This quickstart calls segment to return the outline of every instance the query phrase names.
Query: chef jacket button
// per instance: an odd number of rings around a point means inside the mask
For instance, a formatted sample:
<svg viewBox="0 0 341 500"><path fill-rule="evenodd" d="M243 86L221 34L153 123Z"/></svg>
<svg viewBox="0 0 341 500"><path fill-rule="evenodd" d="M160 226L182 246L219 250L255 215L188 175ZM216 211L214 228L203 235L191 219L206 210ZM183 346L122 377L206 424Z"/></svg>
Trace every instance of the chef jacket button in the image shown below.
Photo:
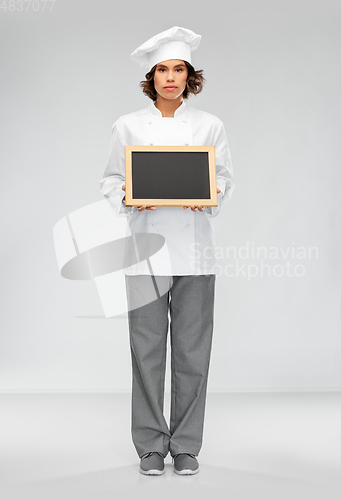
<svg viewBox="0 0 341 500"><path fill-rule="evenodd" d="M185 143L185 146L188 146L189 144L190 143Z"/></svg>
<svg viewBox="0 0 341 500"><path fill-rule="evenodd" d="M152 123L151 121L148 122L150 126Z"/></svg>
<svg viewBox="0 0 341 500"><path fill-rule="evenodd" d="M187 123L187 121L185 120L181 120L184 122L182 123Z"/></svg>
<svg viewBox="0 0 341 500"><path fill-rule="evenodd" d="M153 143L150 143L151 146L153 146Z"/></svg>
<svg viewBox="0 0 341 500"><path fill-rule="evenodd" d="M152 226L153 227L156 225L153 223Z"/></svg>
<svg viewBox="0 0 341 500"><path fill-rule="evenodd" d="M190 227L190 224L187 224L187 227Z"/></svg>

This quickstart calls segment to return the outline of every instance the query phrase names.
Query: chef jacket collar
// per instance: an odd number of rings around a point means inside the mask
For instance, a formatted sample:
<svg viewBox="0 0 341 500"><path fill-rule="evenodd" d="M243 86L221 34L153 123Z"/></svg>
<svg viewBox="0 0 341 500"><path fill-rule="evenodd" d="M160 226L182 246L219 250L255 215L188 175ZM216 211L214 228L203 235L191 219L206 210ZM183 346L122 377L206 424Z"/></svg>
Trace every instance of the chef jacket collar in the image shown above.
<svg viewBox="0 0 341 500"><path fill-rule="evenodd" d="M183 100L181 105L175 110L174 117L177 117L181 115L185 112L187 106L184 100ZM150 106L150 110L152 114L162 117L162 115L161 111L157 108L155 106L153 101L151 101Z"/></svg>

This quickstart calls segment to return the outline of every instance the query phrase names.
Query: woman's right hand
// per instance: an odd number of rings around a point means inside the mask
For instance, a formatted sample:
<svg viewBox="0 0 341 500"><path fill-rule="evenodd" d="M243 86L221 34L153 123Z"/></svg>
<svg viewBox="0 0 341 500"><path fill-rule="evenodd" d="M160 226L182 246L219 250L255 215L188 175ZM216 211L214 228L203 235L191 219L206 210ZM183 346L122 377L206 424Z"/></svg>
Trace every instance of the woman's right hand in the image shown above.
<svg viewBox="0 0 341 500"><path fill-rule="evenodd" d="M147 210L156 210L156 207L155 206L147 207L146 205L142 205L144 206L137 207L139 211L142 211L146 209ZM122 186L122 190L126 191L125 190L126 187L124 183ZM125 198L124 196L123 201Z"/></svg>

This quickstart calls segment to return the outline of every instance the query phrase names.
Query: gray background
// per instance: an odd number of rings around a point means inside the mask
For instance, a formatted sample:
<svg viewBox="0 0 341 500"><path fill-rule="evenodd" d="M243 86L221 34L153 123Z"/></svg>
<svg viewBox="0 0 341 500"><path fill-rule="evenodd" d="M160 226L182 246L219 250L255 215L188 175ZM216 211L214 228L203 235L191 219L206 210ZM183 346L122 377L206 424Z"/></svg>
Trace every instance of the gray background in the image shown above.
<svg viewBox="0 0 341 500"><path fill-rule="evenodd" d="M56 0L50 13L50 4L38 11L0 10L1 160L2 267L0 377L0 392L79 391L130 391L131 373L127 319L99 319L104 314L93 282L66 281L59 274L52 238L53 226L68 213L102 199L98 186L108 159L112 123L121 115L149 105L138 84L145 72L130 60L130 53L150 36L176 25L187 27L202 35L201 45L193 55L193 66L204 71L207 83L202 94L188 100L189 105L216 115L224 121L233 160L236 188L231 201L214 221L217 247L240 249L245 246L286 248L318 247L318 258L266 260L270 265L304 265L304 276L218 276L216 288L215 329L208 391L341 389L340 292L340 101L340 3L331 1L248 1L183 3L133 2ZM238 265L237 259L222 257L219 266ZM239 264L259 264L259 260L239 258Z"/></svg>

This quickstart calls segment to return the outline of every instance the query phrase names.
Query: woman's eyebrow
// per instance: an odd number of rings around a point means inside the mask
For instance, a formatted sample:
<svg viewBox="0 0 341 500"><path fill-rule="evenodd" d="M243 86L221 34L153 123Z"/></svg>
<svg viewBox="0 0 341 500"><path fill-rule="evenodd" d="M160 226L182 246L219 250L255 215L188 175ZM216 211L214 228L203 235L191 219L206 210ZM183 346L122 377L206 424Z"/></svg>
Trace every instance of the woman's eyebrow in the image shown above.
<svg viewBox="0 0 341 500"><path fill-rule="evenodd" d="M185 67L185 64L181 64L174 66L174 68L181 67ZM157 67L161 67L168 68L168 66L160 64L158 64Z"/></svg>

